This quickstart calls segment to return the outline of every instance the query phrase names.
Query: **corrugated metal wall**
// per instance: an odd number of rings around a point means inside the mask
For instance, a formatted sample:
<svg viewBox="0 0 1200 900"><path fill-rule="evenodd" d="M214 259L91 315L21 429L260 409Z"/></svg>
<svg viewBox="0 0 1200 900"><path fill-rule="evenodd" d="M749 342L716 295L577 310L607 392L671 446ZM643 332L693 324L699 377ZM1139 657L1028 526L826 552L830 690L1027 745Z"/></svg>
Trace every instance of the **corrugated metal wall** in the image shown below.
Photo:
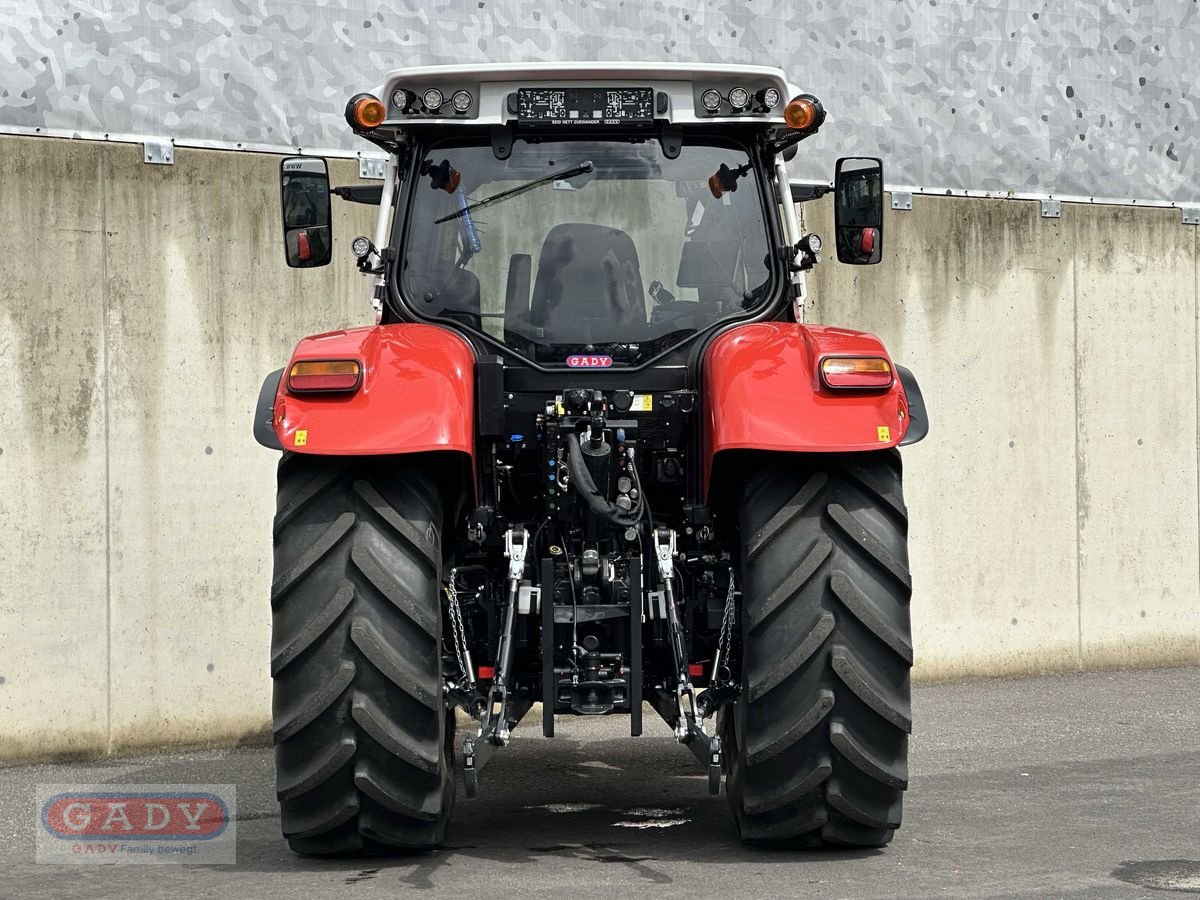
<svg viewBox="0 0 1200 900"><path fill-rule="evenodd" d="M385 5L365 0L8 0L0 5L0 130L29 130L94 137L112 134L174 137L179 143L368 150L346 131L340 115L349 94L379 84L385 71L398 67L470 61L601 60L667 60L758 63L782 66L792 79L826 100L831 119L793 166L799 178L828 181L834 156L875 153L887 157L889 183L933 189L1008 191L1199 204L1200 5L1194 0L1084 0L1067 4L1036 0L707 0L674 4L657 0L397 0Z"/></svg>

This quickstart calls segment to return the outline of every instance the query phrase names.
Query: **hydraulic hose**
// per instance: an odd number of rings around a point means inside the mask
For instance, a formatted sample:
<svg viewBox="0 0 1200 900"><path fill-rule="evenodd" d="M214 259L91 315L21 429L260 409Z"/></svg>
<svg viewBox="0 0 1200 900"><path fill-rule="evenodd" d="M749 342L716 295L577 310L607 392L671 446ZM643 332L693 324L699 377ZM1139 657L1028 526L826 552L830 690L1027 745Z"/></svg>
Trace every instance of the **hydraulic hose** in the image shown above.
<svg viewBox="0 0 1200 900"><path fill-rule="evenodd" d="M567 437L568 454L571 465L571 485L593 512L620 528L629 528L637 525L642 516L641 495L637 506L627 512L611 503L598 491L585 462L578 435L570 433Z"/></svg>

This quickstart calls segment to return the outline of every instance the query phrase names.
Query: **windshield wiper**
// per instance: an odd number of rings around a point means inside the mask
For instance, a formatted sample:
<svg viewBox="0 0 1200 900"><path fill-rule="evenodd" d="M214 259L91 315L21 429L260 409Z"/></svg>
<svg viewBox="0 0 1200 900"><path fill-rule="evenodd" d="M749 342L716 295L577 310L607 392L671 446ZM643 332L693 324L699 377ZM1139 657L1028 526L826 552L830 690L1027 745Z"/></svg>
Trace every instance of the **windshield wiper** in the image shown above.
<svg viewBox="0 0 1200 900"><path fill-rule="evenodd" d="M585 161L574 167L560 172L550 174L481 200L435 220L433 224L440 224L470 213L476 210L508 198L525 192L548 182L565 179L592 172L593 166L592 161Z"/></svg>

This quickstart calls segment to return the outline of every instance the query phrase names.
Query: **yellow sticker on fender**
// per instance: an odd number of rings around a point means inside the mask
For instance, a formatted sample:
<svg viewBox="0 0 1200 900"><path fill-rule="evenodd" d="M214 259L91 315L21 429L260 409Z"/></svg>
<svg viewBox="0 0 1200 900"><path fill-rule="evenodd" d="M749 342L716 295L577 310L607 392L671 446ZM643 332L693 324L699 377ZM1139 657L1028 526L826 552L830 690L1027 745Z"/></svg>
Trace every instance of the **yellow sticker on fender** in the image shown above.
<svg viewBox="0 0 1200 900"><path fill-rule="evenodd" d="M888 426L877 426L878 441L883 442L890 442L890 430Z"/></svg>
<svg viewBox="0 0 1200 900"><path fill-rule="evenodd" d="M637 412L649 412L653 410L653 397L649 394L638 394L634 396L630 410Z"/></svg>
<svg viewBox="0 0 1200 900"><path fill-rule="evenodd" d="M294 446L305 446L307 442L307 430L297 430L294 435Z"/></svg>

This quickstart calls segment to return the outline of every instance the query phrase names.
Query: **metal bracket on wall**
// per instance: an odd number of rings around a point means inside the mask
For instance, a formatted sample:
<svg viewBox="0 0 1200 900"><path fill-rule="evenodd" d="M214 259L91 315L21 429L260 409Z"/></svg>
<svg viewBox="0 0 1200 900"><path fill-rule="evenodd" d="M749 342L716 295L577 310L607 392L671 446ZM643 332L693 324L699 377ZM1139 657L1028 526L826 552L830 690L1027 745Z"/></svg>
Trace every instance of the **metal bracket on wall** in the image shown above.
<svg viewBox="0 0 1200 900"><path fill-rule="evenodd" d="M1044 199L1040 201L1040 213L1042 218L1061 218L1062 212L1062 201L1058 199Z"/></svg>
<svg viewBox="0 0 1200 900"><path fill-rule="evenodd" d="M1200 225L1200 207L1182 207L1182 223L1188 225Z"/></svg>
<svg viewBox="0 0 1200 900"><path fill-rule="evenodd" d="M359 178L365 180L383 180L385 176L385 171L387 162L386 158L364 157L360 157L359 162Z"/></svg>
<svg viewBox="0 0 1200 900"><path fill-rule="evenodd" d="M894 210L912 210L912 192L894 191L891 194L891 208Z"/></svg>
<svg viewBox="0 0 1200 900"><path fill-rule="evenodd" d="M173 165L174 157L174 145L170 139L149 139L143 142L144 154L144 163L162 165Z"/></svg>

